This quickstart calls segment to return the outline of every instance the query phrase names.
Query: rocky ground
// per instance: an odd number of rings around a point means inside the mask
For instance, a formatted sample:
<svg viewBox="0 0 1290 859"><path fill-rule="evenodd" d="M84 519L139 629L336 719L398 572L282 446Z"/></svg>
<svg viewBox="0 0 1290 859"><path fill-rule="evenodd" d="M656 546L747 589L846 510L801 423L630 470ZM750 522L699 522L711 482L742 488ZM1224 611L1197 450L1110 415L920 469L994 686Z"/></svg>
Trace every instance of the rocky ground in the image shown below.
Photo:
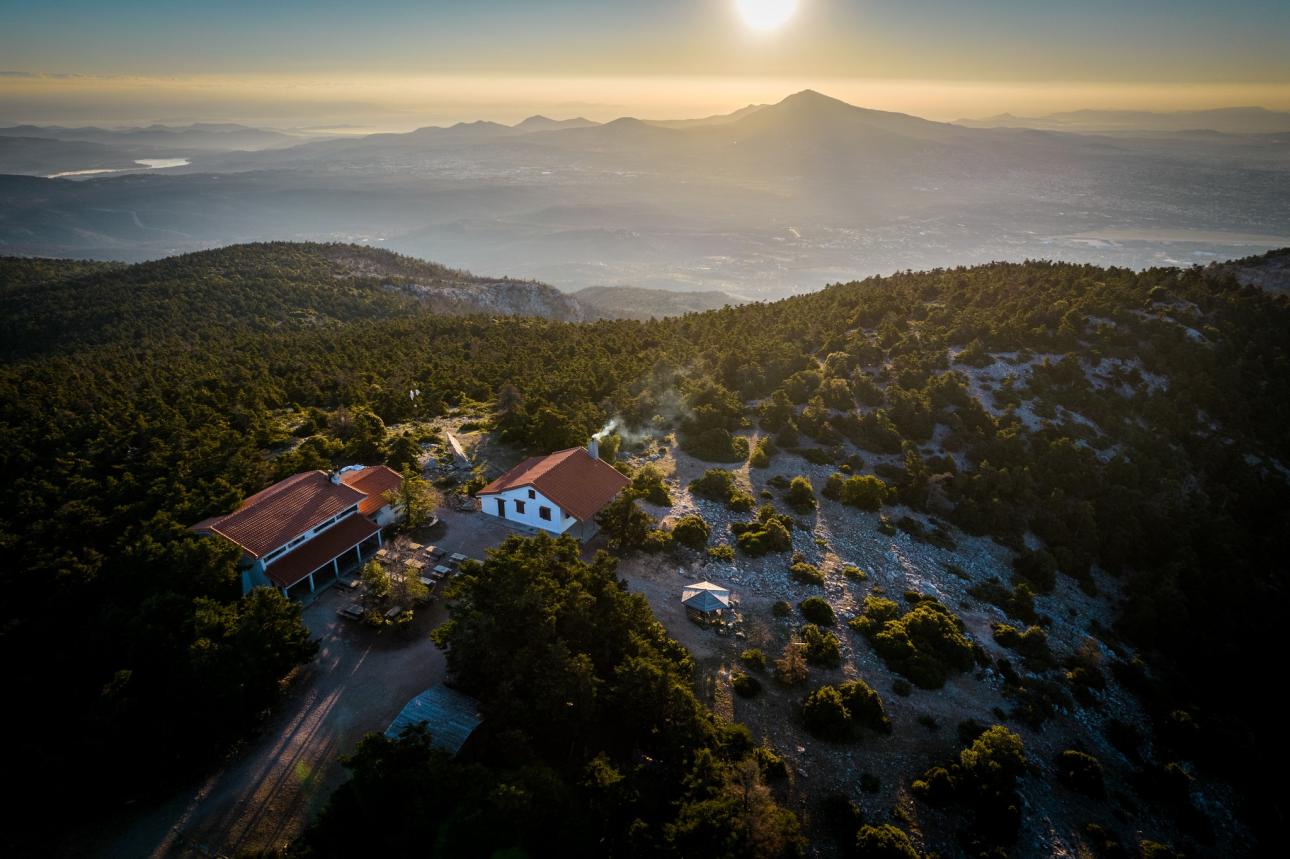
<svg viewBox="0 0 1290 859"><path fill-rule="evenodd" d="M962 619L970 636L993 658L1020 659L994 642L989 624L1008 620L1000 609L971 597L969 588L992 577L1010 582L1012 552L993 541L950 529L956 546L948 550L921 543L900 530L888 537L879 530L880 516L821 499L818 510L796 518L792 547L826 574L823 588L795 582L788 575L789 553L723 562L686 550L664 556L638 555L622 561L619 571L631 589L644 595L667 630L690 650L699 666L699 689L711 706L745 724L789 760L792 774L785 794L806 819L815 855L831 855L835 846L821 830L815 804L827 795L839 792L860 803L870 821L895 820L908 829L921 849L954 856L956 817L913 800L908 786L923 770L958 755L957 724L970 719L986 724L1001 722L1022 736L1031 768L1019 788L1026 804L1016 855L1091 855L1081 836L1084 824L1096 821L1131 828L1141 837L1170 841L1169 820L1129 798L1136 792L1124 782L1133 767L1104 737L1103 728L1111 717L1147 730L1140 706L1111 678L1093 706L1061 709L1038 730L1002 716L1011 707L999 672L987 668L953 677L941 690L915 690L905 698L892 689L897 677L845 621L859 613L865 595L876 594L898 600L908 590L933 595ZM730 677L743 670L738 654L747 647L758 647L773 661L803 621L796 609L790 618L774 618L770 606L781 598L795 605L811 594L825 597L837 615L844 662L838 669L812 668L806 685L784 689L769 670L757 673L764 691L748 700L732 694ZM858 743L829 743L808 735L800 719L800 702L810 689L861 677L880 693L894 729L888 737L869 733ZM1097 598L1082 593L1071 579L1061 577L1053 594L1036 598L1036 610L1047 618L1048 641L1059 660L1072 655L1090 636L1090 630L1109 628L1116 614L1118 581L1096 571ZM686 485L712 466L682 453L669 437L633 459L637 465L649 461L666 471L674 505L668 509L643 505L665 522L696 511L713 527L710 543L732 542L729 524L750 517L689 493ZM1089 800L1057 783L1053 759L1066 748L1079 748L1096 756L1105 766L1110 802ZM781 511L787 509L769 482L774 477L809 476L818 493L834 467L813 465L793 453L780 452L766 469L733 466L741 482L755 496L769 490ZM683 584L705 579L730 587L738 602L729 623L715 626L691 621L679 603ZM864 581L848 579L840 571L845 564L855 564L868 575ZM866 793L859 784L866 773L878 777L879 789ZM891 518L921 515L897 506L883 510ZM1097 642L1104 660L1113 656L1107 645ZM1205 798L1222 807L1221 789L1209 789L1220 795Z"/></svg>

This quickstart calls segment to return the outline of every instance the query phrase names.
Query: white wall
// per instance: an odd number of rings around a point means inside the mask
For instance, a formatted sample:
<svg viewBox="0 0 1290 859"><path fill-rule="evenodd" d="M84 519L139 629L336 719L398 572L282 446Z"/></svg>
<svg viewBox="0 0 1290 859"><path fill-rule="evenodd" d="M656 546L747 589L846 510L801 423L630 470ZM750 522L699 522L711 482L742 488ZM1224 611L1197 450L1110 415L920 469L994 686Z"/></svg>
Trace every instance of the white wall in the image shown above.
<svg viewBox="0 0 1290 859"><path fill-rule="evenodd" d="M482 511L490 515L498 516L498 499L505 499L505 519L520 524L545 530L554 534L562 534L578 521L570 514L562 510L538 491L525 487L519 487L499 493L479 496ZM541 519L538 512L541 505L551 509L551 521ZM517 513L516 500L524 502L525 510L523 514ZM529 491L534 491L535 498L529 498Z"/></svg>

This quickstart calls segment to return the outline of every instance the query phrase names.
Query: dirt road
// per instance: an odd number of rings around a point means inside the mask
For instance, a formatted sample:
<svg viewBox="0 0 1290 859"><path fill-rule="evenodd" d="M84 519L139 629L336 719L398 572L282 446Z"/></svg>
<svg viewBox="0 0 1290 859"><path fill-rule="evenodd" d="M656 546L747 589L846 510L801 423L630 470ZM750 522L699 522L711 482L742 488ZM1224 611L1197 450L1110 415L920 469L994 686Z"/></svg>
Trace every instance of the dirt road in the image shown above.
<svg viewBox="0 0 1290 859"><path fill-rule="evenodd" d="M295 681L294 691L260 735L214 773L139 817L86 852L98 855L126 857L229 856L282 844L296 836L346 776L337 758L351 751L366 732L383 730L411 697L444 679L444 656L428 639L428 632L444 619L444 609L438 605L420 615L410 636L377 632L338 617L335 610L350 598L336 589L321 594L304 612L304 621L321 643L320 654Z"/></svg>

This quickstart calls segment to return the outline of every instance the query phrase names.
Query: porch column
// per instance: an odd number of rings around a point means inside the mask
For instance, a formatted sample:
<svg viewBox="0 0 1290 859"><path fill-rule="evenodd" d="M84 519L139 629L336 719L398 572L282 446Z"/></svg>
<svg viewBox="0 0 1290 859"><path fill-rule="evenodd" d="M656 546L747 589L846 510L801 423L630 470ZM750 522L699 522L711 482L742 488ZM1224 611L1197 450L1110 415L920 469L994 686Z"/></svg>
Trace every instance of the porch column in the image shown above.
<svg viewBox="0 0 1290 859"><path fill-rule="evenodd" d="M315 583L313 573L308 574L308 579L311 593L315 592Z"/></svg>
<svg viewBox="0 0 1290 859"><path fill-rule="evenodd" d="M338 556L333 558L332 562L334 570L334 575L339 579L339 571Z"/></svg>
<svg viewBox="0 0 1290 859"><path fill-rule="evenodd" d="M383 545L382 533L379 529L376 534L378 541L378 547L384 546Z"/></svg>

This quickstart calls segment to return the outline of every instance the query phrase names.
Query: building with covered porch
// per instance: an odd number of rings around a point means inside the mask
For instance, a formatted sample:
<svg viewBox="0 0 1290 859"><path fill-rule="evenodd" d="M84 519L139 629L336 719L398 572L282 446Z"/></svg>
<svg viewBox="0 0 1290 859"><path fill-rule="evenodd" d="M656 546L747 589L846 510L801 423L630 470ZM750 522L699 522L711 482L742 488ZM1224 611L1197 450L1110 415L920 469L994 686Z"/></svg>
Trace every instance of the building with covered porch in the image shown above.
<svg viewBox="0 0 1290 859"><path fill-rule="evenodd" d="M249 497L230 514L207 519L192 528L195 532L224 538L241 547L243 554L239 567L244 594L259 585L274 587L291 597L310 593L338 578L343 570L360 563L381 547L381 527L398 519L398 509L386 497L401 488L402 478L386 466L354 467L329 474L319 470L293 475Z"/></svg>

